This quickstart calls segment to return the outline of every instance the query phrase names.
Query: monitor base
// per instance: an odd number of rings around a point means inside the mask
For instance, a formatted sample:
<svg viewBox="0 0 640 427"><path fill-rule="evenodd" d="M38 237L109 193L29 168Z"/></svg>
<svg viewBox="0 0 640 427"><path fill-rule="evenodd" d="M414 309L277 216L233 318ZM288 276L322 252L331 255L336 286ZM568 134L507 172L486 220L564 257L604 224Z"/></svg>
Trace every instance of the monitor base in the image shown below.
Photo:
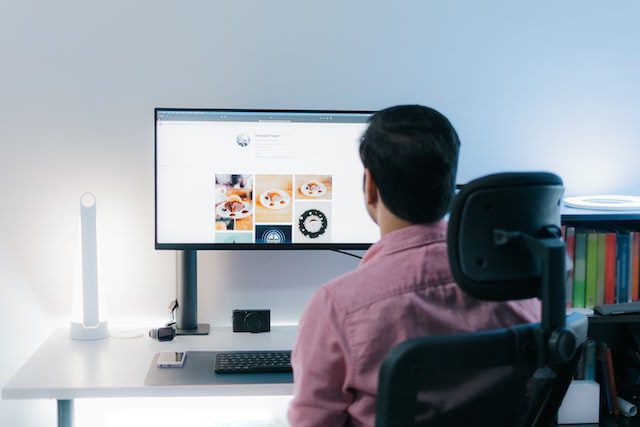
<svg viewBox="0 0 640 427"><path fill-rule="evenodd" d="M209 324L201 323L203 324L198 324L196 328L192 329L180 329L176 328L176 335L208 335L210 331L210 326Z"/></svg>

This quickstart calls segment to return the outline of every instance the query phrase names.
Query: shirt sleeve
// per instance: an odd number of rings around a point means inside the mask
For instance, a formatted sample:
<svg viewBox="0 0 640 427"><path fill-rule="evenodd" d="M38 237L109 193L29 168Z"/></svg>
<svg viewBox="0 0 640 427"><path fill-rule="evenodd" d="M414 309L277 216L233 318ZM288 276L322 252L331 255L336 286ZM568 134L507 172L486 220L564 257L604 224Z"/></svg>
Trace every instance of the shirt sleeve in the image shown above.
<svg viewBox="0 0 640 427"><path fill-rule="evenodd" d="M292 427L336 426L337 427L346 425L348 418L347 408L353 401L353 396L345 386L350 367L345 337L343 316L333 300L329 291L323 287L313 296L300 321L297 340L292 353L292 363L294 374L294 397L289 407L288 418Z"/></svg>

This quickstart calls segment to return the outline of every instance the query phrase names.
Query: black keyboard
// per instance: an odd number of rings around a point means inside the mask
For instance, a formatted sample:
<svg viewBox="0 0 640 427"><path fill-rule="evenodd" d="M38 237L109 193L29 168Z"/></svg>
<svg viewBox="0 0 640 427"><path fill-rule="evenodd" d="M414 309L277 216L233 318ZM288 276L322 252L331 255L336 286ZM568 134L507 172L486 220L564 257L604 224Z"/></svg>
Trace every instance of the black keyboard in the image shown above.
<svg viewBox="0 0 640 427"><path fill-rule="evenodd" d="M214 365L214 371L217 373L269 373L292 372L291 361L291 351L248 351L244 352L233 352L217 353Z"/></svg>

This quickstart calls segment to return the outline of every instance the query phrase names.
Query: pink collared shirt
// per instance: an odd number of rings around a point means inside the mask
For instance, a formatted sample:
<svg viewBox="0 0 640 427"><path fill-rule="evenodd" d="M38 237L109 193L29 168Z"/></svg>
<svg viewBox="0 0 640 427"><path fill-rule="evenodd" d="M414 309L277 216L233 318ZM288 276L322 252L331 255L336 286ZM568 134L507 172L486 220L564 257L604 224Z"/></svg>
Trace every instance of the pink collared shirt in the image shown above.
<svg viewBox="0 0 640 427"><path fill-rule="evenodd" d="M446 248L446 221L436 223L413 225L387 234L367 251L361 263L356 269L325 284L312 297L300 321L297 340L292 355L294 375L294 397L289 408L288 417L292 427L374 426L376 393L379 369L387 352L398 343L414 337L498 328L520 323L539 322L540 306L538 300L499 302L479 301L467 295L454 283L449 266ZM431 401L432 407L440 405L440 409L451 404L435 397Z"/></svg>

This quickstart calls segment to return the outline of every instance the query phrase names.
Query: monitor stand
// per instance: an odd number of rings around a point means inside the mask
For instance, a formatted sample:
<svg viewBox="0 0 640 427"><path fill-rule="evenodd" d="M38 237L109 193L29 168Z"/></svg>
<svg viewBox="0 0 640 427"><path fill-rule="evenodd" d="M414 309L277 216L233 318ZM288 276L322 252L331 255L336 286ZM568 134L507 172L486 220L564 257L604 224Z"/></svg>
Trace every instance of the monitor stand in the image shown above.
<svg viewBox="0 0 640 427"><path fill-rule="evenodd" d="M176 267L177 279L176 278L177 290L176 329L176 335L208 335L211 325L197 322L197 250L179 250L176 257L177 263Z"/></svg>

